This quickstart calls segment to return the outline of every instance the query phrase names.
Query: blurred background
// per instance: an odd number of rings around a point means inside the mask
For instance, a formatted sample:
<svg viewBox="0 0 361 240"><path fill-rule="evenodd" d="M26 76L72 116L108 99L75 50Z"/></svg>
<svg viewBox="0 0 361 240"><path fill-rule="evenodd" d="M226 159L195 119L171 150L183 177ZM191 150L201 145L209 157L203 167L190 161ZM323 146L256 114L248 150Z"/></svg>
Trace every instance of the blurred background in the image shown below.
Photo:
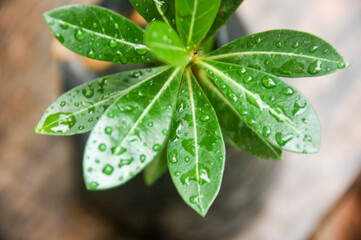
<svg viewBox="0 0 361 240"><path fill-rule="evenodd" d="M33 129L45 110L68 86L76 83L66 82L71 78L80 78L79 74L89 81L115 67L110 64L87 60L67 51L57 43L40 15L51 9L71 3L101 4L103 1L89 0L0 0L0 239L190 239L263 239L278 240L282 239L353 240L361 239L361 33L361 0L308 0L300 1L278 0L245 0L236 14L239 24L227 31L240 34L244 32L253 33L272 29L289 28L312 33L332 43L351 64L349 68L328 76L306 79L285 79L288 83L299 89L311 102L319 115L323 131L320 153L310 155L285 154L283 162L276 162L254 159L262 170L238 172L252 177L253 181L270 183L259 188L241 187L234 191L226 186L236 184L236 180L229 180L232 184L224 183L225 189L216 201L214 209L203 219L196 215L188 214L192 218L197 218L197 225L177 223L177 219L191 222L183 212L166 211L170 216L153 221L152 215L142 218L141 212L133 220L123 208L133 208L117 200L125 197L124 191L119 193L116 198L106 192L94 196L87 193L82 182L81 170L82 152L81 139L70 137L35 136ZM218 205L238 205L234 203L242 195L258 195L254 198L249 198L240 208L217 211ZM125 15L141 25L146 23L125 4L123 8ZM143 203L155 216L163 205L145 201ZM232 156L238 156L240 162L248 162L249 155L235 152ZM118 6L121 0L109 0L107 7ZM168 185L159 185L154 187L159 191L167 191ZM222 229L222 237L208 232ZM168 223L167 227L153 231L157 224L166 226L164 222ZM264 177L267 168L272 170L272 177ZM174 206L185 203L178 197ZM209 233L196 234L199 228ZM130 222L119 220L121 216L128 218ZM252 191L263 191L268 194L256 194ZM227 193L233 194L231 198L225 197ZM137 198L145 196L138 192ZM112 204L119 208L108 208ZM226 203L223 199L232 200Z"/></svg>

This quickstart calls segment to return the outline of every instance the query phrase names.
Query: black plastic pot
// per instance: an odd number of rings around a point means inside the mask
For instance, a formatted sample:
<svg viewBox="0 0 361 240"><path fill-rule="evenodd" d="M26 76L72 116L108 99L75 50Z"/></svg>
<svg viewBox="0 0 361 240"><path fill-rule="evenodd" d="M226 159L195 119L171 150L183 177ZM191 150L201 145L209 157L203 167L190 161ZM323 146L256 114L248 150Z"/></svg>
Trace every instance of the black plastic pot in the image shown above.
<svg viewBox="0 0 361 240"><path fill-rule="evenodd" d="M77 155L79 159L75 161L76 167L74 173L77 177L80 195L83 201L93 208L99 209L101 213L119 225L120 229L126 230L128 235L135 239L223 239L242 230L260 210L264 197L276 171L276 165L270 161L260 160L232 148L228 148L225 172L220 193L206 216L202 218L183 202L176 190L168 173L163 176L151 188L145 185L141 174L133 179L123 186L112 190L97 192L86 191L82 179L81 161L82 151ZM65 85L67 90L82 83L110 73L145 67L141 65L118 65L105 72L95 74L88 71L78 63L62 64ZM217 38L218 45L222 45L229 41L240 37L245 34L245 29L234 14L225 27L219 31ZM84 149L85 142L89 134L85 134L75 137L80 149Z"/></svg>

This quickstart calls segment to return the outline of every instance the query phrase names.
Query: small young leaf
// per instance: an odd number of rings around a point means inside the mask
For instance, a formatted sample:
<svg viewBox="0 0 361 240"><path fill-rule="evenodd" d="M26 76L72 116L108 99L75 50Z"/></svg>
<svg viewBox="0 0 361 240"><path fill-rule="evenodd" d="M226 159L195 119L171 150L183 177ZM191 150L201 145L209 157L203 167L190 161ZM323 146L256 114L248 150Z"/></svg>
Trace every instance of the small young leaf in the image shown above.
<svg viewBox="0 0 361 240"><path fill-rule="evenodd" d="M235 12L238 7L243 1L244 0L221 0L220 7L217 16L214 21L207 35L207 37L213 35L222 25L226 23L230 16Z"/></svg>
<svg viewBox="0 0 361 240"><path fill-rule="evenodd" d="M318 76L332 73L339 69L346 67L348 64L333 46L318 37L308 33L291 30L273 30L251 35L238 39L212 52L207 59L238 64L243 66L247 66L279 76L288 77L305 77Z"/></svg>
<svg viewBox="0 0 361 240"><path fill-rule="evenodd" d="M139 173L147 164L153 160L164 144L167 137L166 133L169 129L175 106L182 73L181 67L176 69L172 68L144 82L122 96L108 108L91 133L86 145L83 163L83 168L84 178L88 189L93 190L99 190L111 188L121 185Z"/></svg>
<svg viewBox="0 0 361 240"><path fill-rule="evenodd" d="M206 97L195 79L189 69L183 78L177 104L176 111L170 134L170 139L168 145L168 165L171 177L179 193L186 203L201 215L204 216L217 195L221 184L224 169L225 153L225 149L221 130L215 113L212 106Z"/></svg>
<svg viewBox="0 0 361 240"><path fill-rule="evenodd" d="M143 172L144 179L145 183L149 186L153 185L166 171L168 166L167 165L167 144L165 144L165 145L161 151L145 168Z"/></svg>
<svg viewBox="0 0 361 240"><path fill-rule="evenodd" d="M106 109L119 97L126 92L143 82L155 77L169 68L170 67L158 67L156 68L152 68L140 70L124 72L103 77L90 82L86 83L74 88L60 96L57 100L50 105L35 128L36 133L48 135L70 135L84 133L90 131L95 125Z"/></svg>
<svg viewBox="0 0 361 240"><path fill-rule="evenodd" d="M176 10L176 22L178 31L183 42L188 49L192 51L205 36L209 30L216 16L219 9L220 4L220 0L175 0Z"/></svg>
<svg viewBox="0 0 361 240"><path fill-rule="evenodd" d="M238 147L242 150L260 158L272 160L282 160L282 150L272 145L265 140L263 136L258 134L246 125L242 120L241 116L229 101L209 79L206 75L201 74L199 79L201 80L202 85L203 89L214 108L217 114L218 119L220 123L224 137L234 145Z"/></svg>
<svg viewBox="0 0 361 240"><path fill-rule="evenodd" d="M145 37L145 42L148 47L152 50L155 55L159 57L163 61L176 66L185 66L189 61L189 57L187 52L179 37L175 31L170 26L163 22L155 21L150 23L147 29Z"/></svg>
<svg viewBox="0 0 361 240"><path fill-rule="evenodd" d="M175 29L176 24L175 23L175 15L174 11L175 5L174 0L130 0L130 1L134 7L142 16L145 19L150 23L152 21L156 20L163 21Z"/></svg>
<svg viewBox="0 0 361 240"><path fill-rule="evenodd" d="M57 39L66 47L79 54L90 58L99 60L125 64L130 63L141 63L154 61L155 59L149 52L147 47L142 44L143 40L144 30L137 25L126 18L107 9L101 7L89 5L69 5L47 12L43 15L49 27Z"/></svg>
<svg viewBox="0 0 361 240"><path fill-rule="evenodd" d="M276 77L258 70L237 65L212 61L200 61L198 63L211 77L217 86L232 104L238 112L245 123L259 135L264 137L270 143L284 150L293 152L304 153L313 153L318 151L320 143L320 124L317 116L313 108L301 94Z"/></svg>

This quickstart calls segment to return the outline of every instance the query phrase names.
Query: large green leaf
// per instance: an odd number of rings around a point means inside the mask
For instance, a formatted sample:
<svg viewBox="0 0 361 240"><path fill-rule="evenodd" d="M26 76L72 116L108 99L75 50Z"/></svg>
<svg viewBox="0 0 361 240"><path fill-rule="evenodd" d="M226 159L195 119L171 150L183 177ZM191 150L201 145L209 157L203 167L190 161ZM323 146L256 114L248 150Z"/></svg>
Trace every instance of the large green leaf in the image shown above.
<svg viewBox="0 0 361 240"><path fill-rule="evenodd" d="M213 61L199 61L198 63L211 77L217 86L232 104L239 114L244 122L259 135L262 135L267 141L280 148L287 151L303 153L313 153L318 151L320 142L320 126L318 118L313 108L300 93L276 77L261 71L254 69L232 64Z"/></svg>
<svg viewBox="0 0 361 240"><path fill-rule="evenodd" d="M152 161L157 154L161 149L167 137L176 102L179 87L182 74L181 68L176 69L172 68L144 82L122 96L108 108L91 133L86 145L84 156L83 166L84 178L88 189L95 190L107 189L123 184L141 171L148 163Z"/></svg>
<svg viewBox="0 0 361 240"><path fill-rule="evenodd" d="M215 113L212 106L208 100L190 71L188 70L183 78L177 104L176 111L170 134L170 140L168 144L168 166L173 181L179 193L186 203L201 215L204 216L217 195L220 188L224 168L225 154L225 149L220 127Z"/></svg>
<svg viewBox="0 0 361 240"><path fill-rule="evenodd" d="M175 0L130 0L130 1L136 10L149 22L156 20L163 21L174 28L174 30L176 25L175 22L175 10L174 12L175 6Z"/></svg>
<svg viewBox="0 0 361 240"><path fill-rule="evenodd" d="M226 23L229 18L235 11L238 7L243 1L244 0L221 0L221 2L219 10L217 16L214 21L207 35L208 36L210 36L214 34L222 25Z"/></svg>
<svg viewBox="0 0 361 240"><path fill-rule="evenodd" d="M84 133L91 130L95 125L106 109L119 97L126 92L137 86L141 83L157 76L169 68L170 67L158 67L156 68L152 68L140 70L124 72L103 77L81 85L63 94L54 102L50 105L35 128L35 132L40 134L57 135L70 135Z"/></svg>
<svg viewBox="0 0 361 240"><path fill-rule="evenodd" d="M166 171L167 169L167 144L164 145L162 150L158 154L145 168L143 174L145 183L149 186L153 185Z"/></svg>
<svg viewBox="0 0 361 240"><path fill-rule="evenodd" d="M89 5L69 5L47 12L43 15L49 27L55 36L64 46L81 55L94 59L124 64L129 63L140 63L153 61L154 57L148 52L148 48L142 44L143 40L144 30L126 18L107 9L101 7Z"/></svg>
<svg viewBox="0 0 361 240"><path fill-rule="evenodd" d="M347 66L348 64L333 46L316 36L307 33L291 30L273 30L251 35L238 39L212 52L207 59L233 63L258 69L270 73L277 76L292 77L305 77L325 75Z"/></svg>
<svg viewBox="0 0 361 240"><path fill-rule="evenodd" d="M282 150L272 145L266 141L263 136L258 134L246 125L242 120L242 118L235 108L216 86L211 81L208 77L203 74L200 74L199 78L202 84L203 89L216 112L221 126L224 137L234 145L240 148L240 149L253 155L261 158L273 160L278 160L282 159Z"/></svg>
<svg viewBox="0 0 361 240"><path fill-rule="evenodd" d="M157 56L163 61L176 66L182 66L186 65L189 61L189 57L187 52L185 48L175 30L165 23L159 21L155 21L150 23L147 29L145 37L145 42L149 48L153 51L153 53Z"/></svg>
<svg viewBox="0 0 361 240"><path fill-rule="evenodd" d="M176 8L176 22L178 31L183 42L188 49L192 51L205 36L209 30L216 16L219 9L220 4L220 0L175 0Z"/></svg>

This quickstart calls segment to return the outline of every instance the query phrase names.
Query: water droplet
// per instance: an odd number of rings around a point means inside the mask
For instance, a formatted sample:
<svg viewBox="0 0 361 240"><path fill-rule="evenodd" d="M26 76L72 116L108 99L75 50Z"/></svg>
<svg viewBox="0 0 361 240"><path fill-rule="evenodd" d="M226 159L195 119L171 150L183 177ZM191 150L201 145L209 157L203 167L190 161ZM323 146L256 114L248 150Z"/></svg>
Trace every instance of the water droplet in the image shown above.
<svg viewBox="0 0 361 240"><path fill-rule="evenodd" d="M302 122L306 124L310 123L309 122L309 120L305 118L302 118Z"/></svg>
<svg viewBox="0 0 361 240"><path fill-rule="evenodd" d="M177 163L178 159L177 161L177 154L178 154L176 150L175 150L171 152L169 156L169 162L172 163Z"/></svg>
<svg viewBox="0 0 361 240"><path fill-rule="evenodd" d="M85 35L84 36L84 31L82 29L78 28L77 30L76 28L74 35L77 40L80 41L84 39Z"/></svg>
<svg viewBox="0 0 361 240"><path fill-rule="evenodd" d="M110 112L106 115L110 118L114 118L114 113L112 112Z"/></svg>
<svg viewBox="0 0 361 240"><path fill-rule="evenodd" d="M93 171L93 170L90 166L87 170L89 173Z"/></svg>
<svg viewBox="0 0 361 240"><path fill-rule="evenodd" d="M60 33L56 33L55 36L58 40L59 42L63 43L64 42L64 38Z"/></svg>
<svg viewBox="0 0 361 240"><path fill-rule="evenodd" d="M66 105L66 101L61 101L60 106L63 107Z"/></svg>
<svg viewBox="0 0 361 240"><path fill-rule="evenodd" d="M294 91L292 88L288 87L286 88L282 91L282 94L287 95L293 95Z"/></svg>
<svg viewBox="0 0 361 240"><path fill-rule="evenodd" d="M114 23L114 29L119 29L119 24L118 23Z"/></svg>
<svg viewBox="0 0 361 240"><path fill-rule="evenodd" d="M83 130L84 128L84 126L80 126L79 125L78 130Z"/></svg>
<svg viewBox="0 0 361 240"><path fill-rule="evenodd" d="M206 167L199 163L198 174L196 174L196 167L195 167L186 173L182 175L180 180L183 185L188 185L192 182L190 181L197 181L197 176L199 177L198 182L201 185L205 184L210 182L210 170Z"/></svg>
<svg viewBox="0 0 361 240"><path fill-rule="evenodd" d="M119 168L120 168L126 165L130 165L134 160L134 158L132 157L128 159L121 159L119 165L118 164Z"/></svg>
<svg viewBox="0 0 361 240"><path fill-rule="evenodd" d="M148 122L147 124L149 127L153 127L153 122Z"/></svg>
<svg viewBox="0 0 361 240"><path fill-rule="evenodd" d="M282 42L280 41L279 40L276 44L277 47L280 48L282 47Z"/></svg>
<svg viewBox="0 0 361 240"><path fill-rule="evenodd" d="M112 128L108 126L108 128L107 126L104 130L105 134L110 135L111 135L112 132Z"/></svg>
<svg viewBox="0 0 361 240"><path fill-rule="evenodd" d="M304 135L303 141L306 142L311 142L312 141L312 137L310 135L306 134L307 135Z"/></svg>
<svg viewBox="0 0 361 240"><path fill-rule="evenodd" d="M54 21L52 20L51 20L47 23L51 26L55 25L54 24Z"/></svg>
<svg viewBox="0 0 361 240"><path fill-rule="evenodd" d="M262 84L267 88L273 88L277 86L275 85L277 85L271 77L266 76L266 78L265 76L262 80Z"/></svg>
<svg viewBox="0 0 361 240"><path fill-rule="evenodd" d="M279 132L277 134L276 132L275 138L277 142L280 146L284 146L285 145L291 140L295 137L294 136L292 133L285 133L287 134Z"/></svg>
<svg viewBox="0 0 361 240"><path fill-rule="evenodd" d="M140 156L140 160L143 164L144 162L146 158L147 157L143 154L141 155Z"/></svg>
<svg viewBox="0 0 361 240"><path fill-rule="evenodd" d="M116 155L120 155L127 151L127 149L123 147L117 146L119 147L115 147L111 148L111 150L112 154Z"/></svg>
<svg viewBox="0 0 361 240"><path fill-rule="evenodd" d="M94 94L94 90L89 88L90 89L84 89L82 90L82 94L87 98L91 98Z"/></svg>
<svg viewBox="0 0 361 240"><path fill-rule="evenodd" d="M149 10L148 7L145 11L145 14L148 15L149 14Z"/></svg>
<svg viewBox="0 0 361 240"><path fill-rule="evenodd" d="M294 107L293 111L292 112L293 115L295 116L303 113L306 109L307 104L305 100L301 99L302 100L299 100L295 102L293 107Z"/></svg>
<svg viewBox="0 0 361 240"><path fill-rule="evenodd" d="M338 68L341 69L345 68L346 64L344 62L340 62L338 65Z"/></svg>
<svg viewBox="0 0 361 240"><path fill-rule="evenodd" d="M245 76L243 79L244 83L250 83L253 79L253 77L251 76Z"/></svg>
<svg viewBox="0 0 361 240"><path fill-rule="evenodd" d="M188 163L190 160L190 159L187 155L184 160L184 161Z"/></svg>
<svg viewBox="0 0 361 240"><path fill-rule="evenodd" d="M202 115L200 118L201 121L205 122L209 120L210 118L210 116L208 115Z"/></svg>
<svg viewBox="0 0 361 240"><path fill-rule="evenodd" d="M108 164L106 164L102 170L103 173L107 175L111 175L112 174L114 169L113 166L112 166Z"/></svg>
<svg viewBox="0 0 361 240"><path fill-rule="evenodd" d="M109 43L109 45L111 48L115 48L117 46L117 42L113 39L111 39Z"/></svg>
<svg viewBox="0 0 361 240"><path fill-rule="evenodd" d="M160 145L158 144L154 144L152 148L154 151L159 151L160 149Z"/></svg>
<svg viewBox="0 0 361 240"><path fill-rule="evenodd" d="M87 54L89 58L90 58L94 59L96 55L96 54L93 50L89 50L88 54Z"/></svg>
<svg viewBox="0 0 361 240"><path fill-rule="evenodd" d="M76 119L74 115L71 114L73 113L69 113L57 112L59 113L52 114L47 117L43 124L41 128L41 132L45 132L43 131L54 133L63 133L67 131L73 127L76 123Z"/></svg>
<svg viewBox="0 0 361 240"><path fill-rule="evenodd" d="M237 70L237 73L242 76L246 71L246 69L245 68L241 68Z"/></svg>
<svg viewBox="0 0 361 240"><path fill-rule="evenodd" d="M270 128L271 127L266 126L264 127L263 128L262 135L265 137L269 137L270 136L272 132Z"/></svg>
<svg viewBox="0 0 361 240"><path fill-rule="evenodd" d="M314 45L310 47L309 50L311 53L312 53L316 52L319 47L316 45Z"/></svg>
<svg viewBox="0 0 361 240"><path fill-rule="evenodd" d="M106 145L102 143L102 145L101 143L98 147L99 150L103 152L104 151L106 150Z"/></svg>
<svg viewBox="0 0 361 240"><path fill-rule="evenodd" d="M201 206L201 200L203 197L203 195L194 195L196 196L191 196L189 199L189 201L193 204L197 205L197 207L198 207L200 211L204 211L204 210Z"/></svg>
<svg viewBox="0 0 361 240"><path fill-rule="evenodd" d="M96 182L91 182L87 184L87 188L91 190L94 190L100 185Z"/></svg>
<svg viewBox="0 0 361 240"><path fill-rule="evenodd" d="M146 48L145 48L141 45L139 46L137 46L134 48L136 53L140 55L143 55L147 53L148 52Z"/></svg>
<svg viewBox="0 0 361 240"><path fill-rule="evenodd" d="M292 45L293 48L298 48L299 46L299 42L297 41L295 41Z"/></svg>
<svg viewBox="0 0 361 240"><path fill-rule="evenodd" d="M321 67L322 61L320 60L318 60L314 62L309 65L308 72L313 75L319 73L321 71Z"/></svg>
<svg viewBox="0 0 361 240"><path fill-rule="evenodd" d="M168 130L167 129L163 129L162 132L163 135L168 135Z"/></svg>
<svg viewBox="0 0 361 240"><path fill-rule="evenodd" d="M97 28L98 26L98 25L95 21L93 24L93 28Z"/></svg>

